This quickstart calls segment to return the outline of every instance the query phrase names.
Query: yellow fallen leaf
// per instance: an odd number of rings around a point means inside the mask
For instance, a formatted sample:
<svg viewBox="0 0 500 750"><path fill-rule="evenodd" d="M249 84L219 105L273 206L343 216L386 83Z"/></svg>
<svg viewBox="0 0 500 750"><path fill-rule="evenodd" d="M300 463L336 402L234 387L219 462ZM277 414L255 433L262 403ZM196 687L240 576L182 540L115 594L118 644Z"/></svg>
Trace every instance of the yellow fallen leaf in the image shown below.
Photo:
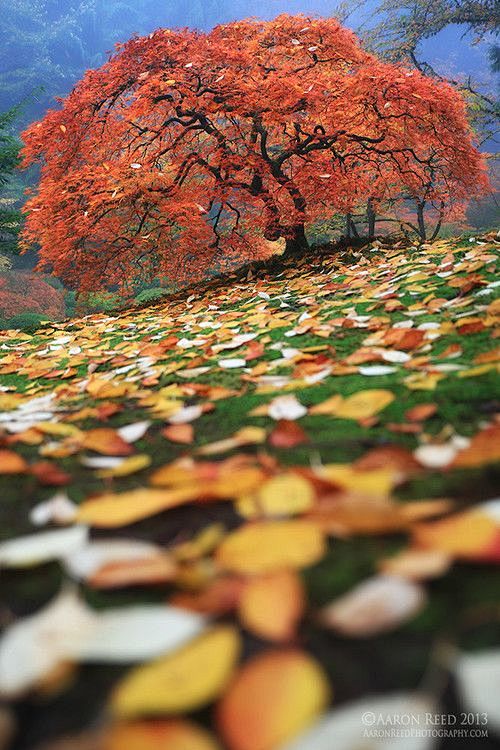
<svg viewBox="0 0 500 750"><path fill-rule="evenodd" d="M132 385L129 383L115 383L112 381L96 378L89 381L86 387L86 391L92 396L97 399L114 398L119 398L129 393L132 389Z"/></svg>
<svg viewBox="0 0 500 750"><path fill-rule="evenodd" d="M342 395L336 394L325 401L315 405L309 409L309 414L314 415L336 415L338 407L339 407L343 400Z"/></svg>
<svg viewBox="0 0 500 750"><path fill-rule="evenodd" d="M229 750L273 750L286 744L310 724L325 708L329 699L330 691L326 676L318 663L305 653L298 650L269 651L245 664L220 702L217 711L217 723Z"/></svg>
<svg viewBox="0 0 500 750"><path fill-rule="evenodd" d="M236 628L228 625L221 625L207 632L176 652L133 670L119 683L111 698L111 710L114 715L123 719L134 718L143 715L157 715L174 714L193 711L213 701L226 687L231 677L241 649L240 637Z"/></svg>
<svg viewBox="0 0 500 750"><path fill-rule="evenodd" d="M290 471L271 478L264 482L254 494L240 498L236 506L239 513L247 518L255 518L261 516L271 516L294 515L306 511L313 505L315 494L311 483L298 474Z"/></svg>
<svg viewBox="0 0 500 750"><path fill-rule="evenodd" d="M36 426L36 430L45 434L59 437L76 436L82 436L83 432L72 424L56 422L37 422Z"/></svg>
<svg viewBox="0 0 500 750"><path fill-rule="evenodd" d="M396 474L392 468L385 468L369 470L358 470L346 464L328 464L318 469L318 476L331 482L346 490L371 496L386 497L390 492L396 481Z"/></svg>
<svg viewBox="0 0 500 750"><path fill-rule="evenodd" d="M352 395L343 400L336 412L336 416L340 418L351 419L361 419L373 416L387 407L395 398L394 394L390 391L377 389L358 392Z"/></svg>
<svg viewBox="0 0 500 750"><path fill-rule="evenodd" d="M87 500L79 506L76 518L78 522L97 527L117 527L127 525L165 510L195 499L199 496L201 487L197 484L193 484L171 489L157 489L141 488L118 494L106 494Z"/></svg>
<svg viewBox="0 0 500 750"><path fill-rule="evenodd" d="M126 458L123 462L112 468L101 470L97 472L97 476L101 478L120 477L127 476L143 469L149 466L152 460L150 456L145 454L139 454Z"/></svg>
<svg viewBox="0 0 500 750"><path fill-rule="evenodd" d="M256 574L270 572L286 568L301 568L313 564L323 557L326 550L324 536L318 525L310 521L298 520L288 521L264 521L246 524L230 534L223 540L216 553L216 561L222 569L245 574Z"/></svg>
<svg viewBox="0 0 500 750"><path fill-rule="evenodd" d="M357 420L367 418L375 415L387 407L395 398L394 394L387 390L375 389L358 392L344 399L337 394L322 403L318 404L310 409L310 414L334 416L338 418L353 419Z"/></svg>
<svg viewBox="0 0 500 750"><path fill-rule="evenodd" d="M219 543L224 536L225 530L223 525L215 523L206 527L201 531L192 539L176 546L172 551L178 561L188 561L195 560L211 552Z"/></svg>
<svg viewBox="0 0 500 750"><path fill-rule="evenodd" d="M439 381L446 376L442 373L432 373L428 374L424 373L413 373L404 380L406 387L412 390L434 390L436 387Z"/></svg>

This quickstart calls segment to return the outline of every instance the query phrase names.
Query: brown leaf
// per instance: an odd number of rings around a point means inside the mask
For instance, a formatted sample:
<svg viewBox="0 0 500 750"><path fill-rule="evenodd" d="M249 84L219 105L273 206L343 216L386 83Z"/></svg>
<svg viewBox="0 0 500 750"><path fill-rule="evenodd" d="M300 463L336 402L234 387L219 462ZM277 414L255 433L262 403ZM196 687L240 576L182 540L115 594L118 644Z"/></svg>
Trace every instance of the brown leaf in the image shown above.
<svg viewBox="0 0 500 750"><path fill-rule="evenodd" d="M302 428L295 422L290 420L289 420L279 420L269 436L268 441L273 447L280 448L292 448L305 443L309 442L309 438Z"/></svg>

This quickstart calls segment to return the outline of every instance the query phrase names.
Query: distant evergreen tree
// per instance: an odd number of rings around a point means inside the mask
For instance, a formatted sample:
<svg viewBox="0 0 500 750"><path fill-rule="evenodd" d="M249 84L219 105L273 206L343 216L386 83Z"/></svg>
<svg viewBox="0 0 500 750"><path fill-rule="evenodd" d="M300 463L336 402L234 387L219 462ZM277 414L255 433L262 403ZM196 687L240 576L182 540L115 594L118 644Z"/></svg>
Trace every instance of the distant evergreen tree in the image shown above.
<svg viewBox="0 0 500 750"><path fill-rule="evenodd" d="M19 107L15 107L0 114L0 270L4 270L5 264L5 258L4 253L17 253L17 237L22 224L22 216L16 205L16 197L10 197L5 191L19 162L19 154L20 142L12 134L13 125L19 114Z"/></svg>

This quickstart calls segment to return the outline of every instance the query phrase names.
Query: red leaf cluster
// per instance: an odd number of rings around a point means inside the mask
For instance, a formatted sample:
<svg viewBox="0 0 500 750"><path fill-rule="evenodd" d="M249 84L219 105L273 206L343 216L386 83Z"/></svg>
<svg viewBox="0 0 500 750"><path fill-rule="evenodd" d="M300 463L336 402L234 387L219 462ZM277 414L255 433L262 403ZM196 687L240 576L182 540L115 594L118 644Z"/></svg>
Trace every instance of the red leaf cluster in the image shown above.
<svg viewBox="0 0 500 750"><path fill-rule="evenodd" d="M51 319L63 318L65 310L64 297L63 292L54 288L38 275L27 271L10 271L0 275L0 317L8 319L20 313L28 312L37 313Z"/></svg>

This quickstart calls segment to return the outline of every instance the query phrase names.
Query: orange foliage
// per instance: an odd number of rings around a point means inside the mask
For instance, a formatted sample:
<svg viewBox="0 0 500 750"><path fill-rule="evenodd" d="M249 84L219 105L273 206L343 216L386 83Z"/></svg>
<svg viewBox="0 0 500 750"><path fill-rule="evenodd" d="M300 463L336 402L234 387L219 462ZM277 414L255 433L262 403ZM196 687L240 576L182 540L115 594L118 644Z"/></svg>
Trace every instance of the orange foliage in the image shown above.
<svg viewBox="0 0 500 750"><path fill-rule="evenodd" d="M485 190L487 183L483 162L474 145L461 96L449 85L398 65L385 63L361 49L355 35L334 20L283 15L270 22L248 20L220 26L206 34L188 30L161 29L148 36L129 40L99 70L90 70L59 108L25 131L24 165L40 160L43 165L39 190L29 201L24 241L40 243L41 265L82 290L162 276L189 280L245 260L265 257L279 246L305 250L304 226L338 211L347 213L370 198L375 202L410 199L445 209Z"/></svg>

